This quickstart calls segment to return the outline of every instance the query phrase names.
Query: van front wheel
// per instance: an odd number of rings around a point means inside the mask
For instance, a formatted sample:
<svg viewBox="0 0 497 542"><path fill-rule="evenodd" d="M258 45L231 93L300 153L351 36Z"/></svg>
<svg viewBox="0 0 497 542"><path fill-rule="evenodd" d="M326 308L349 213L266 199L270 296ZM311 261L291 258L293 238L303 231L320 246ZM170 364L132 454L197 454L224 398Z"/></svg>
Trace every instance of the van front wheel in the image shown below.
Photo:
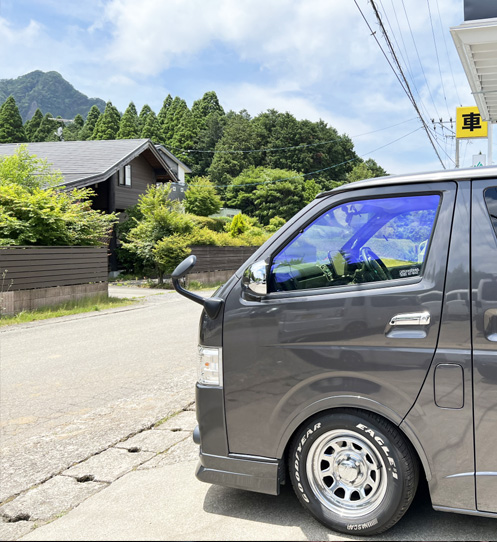
<svg viewBox="0 0 497 542"><path fill-rule="evenodd" d="M419 474L418 462L410 444L396 427L375 414L352 410L338 411L313 418L301 426L295 435L290 448L290 474L295 492L303 505L321 522L335 531L359 534L366 536L383 532L393 526L406 512L416 492Z"/></svg>

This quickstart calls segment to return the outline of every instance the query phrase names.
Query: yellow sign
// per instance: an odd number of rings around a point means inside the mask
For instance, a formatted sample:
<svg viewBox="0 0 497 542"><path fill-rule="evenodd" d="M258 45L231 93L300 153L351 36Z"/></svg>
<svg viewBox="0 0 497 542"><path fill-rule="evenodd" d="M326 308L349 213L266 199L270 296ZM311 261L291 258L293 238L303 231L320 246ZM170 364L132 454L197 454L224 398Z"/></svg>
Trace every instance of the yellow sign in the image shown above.
<svg viewBox="0 0 497 542"><path fill-rule="evenodd" d="M488 137L488 122L482 120L479 111L477 107L458 107L456 110L456 136L458 139L473 138L484 138Z"/></svg>

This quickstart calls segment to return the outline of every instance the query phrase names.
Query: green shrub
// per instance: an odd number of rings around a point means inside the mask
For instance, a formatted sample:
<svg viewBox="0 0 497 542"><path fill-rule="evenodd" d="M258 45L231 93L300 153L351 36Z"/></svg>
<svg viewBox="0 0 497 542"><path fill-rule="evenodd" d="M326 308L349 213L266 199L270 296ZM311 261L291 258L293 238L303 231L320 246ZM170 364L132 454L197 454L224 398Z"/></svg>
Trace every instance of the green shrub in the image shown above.
<svg viewBox="0 0 497 542"><path fill-rule="evenodd" d="M160 270L164 274L171 274L179 263L180 263L192 252L188 245L188 240L186 236L174 234L172 236L166 237L157 243L153 249L154 257L156 263Z"/></svg>
<svg viewBox="0 0 497 542"><path fill-rule="evenodd" d="M286 222L283 218L277 216L270 219L269 223L265 228L266 231L273 233L280 229Z"/></svg>
<svg viewBox="0 0 497 542"><path fill-rule="evenodd" d="M196 225L200 227L204 227L209 229L213 231L220 232L225 231L225 223L231 223L231 219L228 217L204 217L193 215L191 215L191 218Z"/></svg>
<svg viewBox="0 0 497 542"><path fill-rule="evenodd" d="M238 236L245 232L249 229L250 225L248 221L246 215L239 213L234 216L229 227L229 232L233 237Z"/></svg>

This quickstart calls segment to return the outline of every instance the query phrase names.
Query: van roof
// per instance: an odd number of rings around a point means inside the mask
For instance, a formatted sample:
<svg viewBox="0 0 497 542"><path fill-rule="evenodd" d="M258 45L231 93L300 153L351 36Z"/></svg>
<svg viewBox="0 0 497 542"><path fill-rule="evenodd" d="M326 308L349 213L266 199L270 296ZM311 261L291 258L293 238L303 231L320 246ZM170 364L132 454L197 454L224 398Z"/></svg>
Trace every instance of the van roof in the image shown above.
<svg viewBox="0 0 497 542"><path fill-rule="evenodd" d="M429 172L386 176L369 179L346 184L325 192L318 194L315 198L320 198L346 191L365 188L375 188L390 185L422 183L456 180L471 180L493 178L497 178L497 166L487 166L483 167L477 167L458 169L442 170Z"/></svg>

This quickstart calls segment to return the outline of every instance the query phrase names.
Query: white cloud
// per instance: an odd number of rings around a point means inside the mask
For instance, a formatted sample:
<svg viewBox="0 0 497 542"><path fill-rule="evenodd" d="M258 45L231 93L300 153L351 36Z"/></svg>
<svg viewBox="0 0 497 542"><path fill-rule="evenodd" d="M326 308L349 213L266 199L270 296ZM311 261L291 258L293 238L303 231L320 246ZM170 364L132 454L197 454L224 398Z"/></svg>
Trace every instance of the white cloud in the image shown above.
<svg viewBox="0 0 497 542"><path fill-rule="evenodd" d="M359 22L351 2L330 2L326 0L308 0L304 3L287 0L237 0L211 0L207 2L200 0L171 0L166 3L155 0L142 0L139 4L133 0L111 0L105 11L106 22L111 25L114 40L109 53L109 58L119 63L131 72L153 74L170 66L179 64L215 42L220 42L236 50L240 59L258 62L263 67L278 71L282 69L301 74L301 78L315 80L324 74L337 69L362 67L372 55L367 45L355 44L362 54L350 53L346 38L357 30Z"/></svg>

